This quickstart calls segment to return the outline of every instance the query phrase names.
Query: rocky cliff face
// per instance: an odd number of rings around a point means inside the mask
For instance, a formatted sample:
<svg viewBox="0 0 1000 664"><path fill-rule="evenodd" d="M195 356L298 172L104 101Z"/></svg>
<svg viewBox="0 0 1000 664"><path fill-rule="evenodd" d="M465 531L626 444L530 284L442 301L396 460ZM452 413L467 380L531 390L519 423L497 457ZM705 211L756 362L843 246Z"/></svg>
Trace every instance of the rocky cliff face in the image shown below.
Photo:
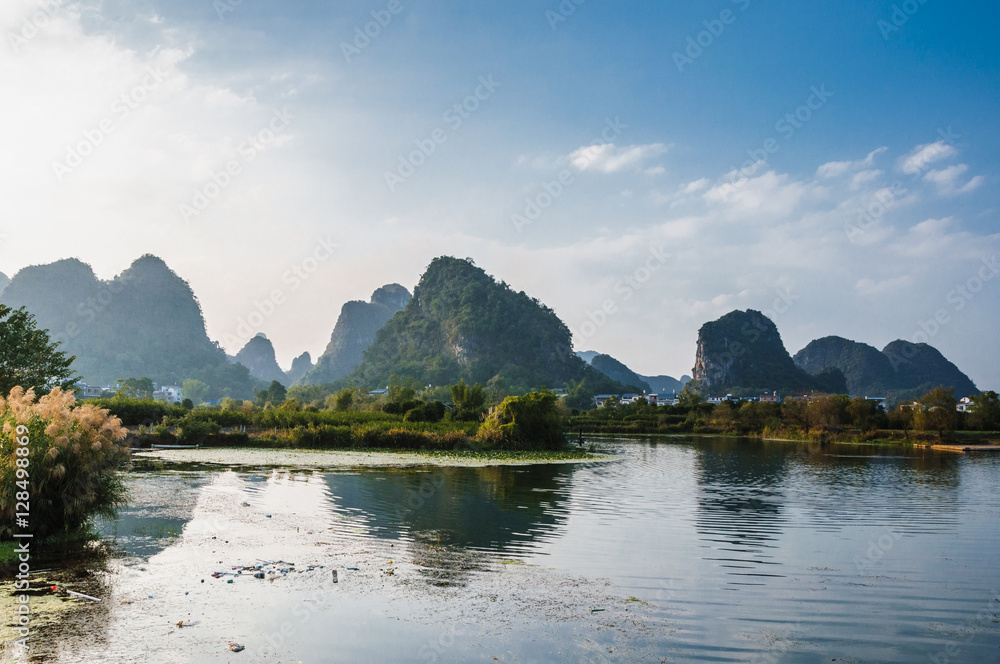
<svg viewBox="0 0 1000 664"><path fill-rule="evenodd" d="M246 367L255 378L266 382L277 381L283 385L289 384L288 377L280 368L276 360L273 345L262 332L248 341L246 345L235 356L235 361Z"/></svg>
<svg viewBox="0 0 1000 664"><path fill-rule="evenodd" d="M303 383L320 384L333 382L349 375L360 365L365 352L375 339L376 332L411 300L410 292L398 284L390 284L377 289L369 302L351 301L344 304L328 345L323 353L317 360L315 367L302 378Z"/></svg>
<svg viewBox="0 0 1000 664"><path fill-rule="evenodd" d="M304 352L303 354L295 358L290 369L286 373L289 383L293 384L297 382L305 376L310 371L314 368L310 353Z"/></svg>
<svg viewBox="0 0 1000 664"><path fill-rule="evenodd" d="M748 310L732 312L715 321L704 324L699 332L693 376L703 392L720 393L725 391L762 392L775 391L791 392L827 389L828 385L823 385L806 372L796 366L786 349L774 323L759 311Z"/></svg>

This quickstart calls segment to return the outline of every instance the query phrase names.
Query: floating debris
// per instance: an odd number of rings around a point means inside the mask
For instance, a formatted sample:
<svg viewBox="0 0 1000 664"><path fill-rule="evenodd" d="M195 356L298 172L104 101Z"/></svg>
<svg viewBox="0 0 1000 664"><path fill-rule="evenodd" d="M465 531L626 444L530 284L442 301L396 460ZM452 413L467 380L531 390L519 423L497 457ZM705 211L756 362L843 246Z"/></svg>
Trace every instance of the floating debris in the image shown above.
<svg viewBox="0 0 1000 664"><path fill-rule="evenodd" d="M338 573L336 569L335 569L333 570L332 571L332 580L334 584L338 583Z"/></svg>
<svg viewBox="0 0 1000 664"><path fill-rule="evenodd" d="M176 625L179 628L192 627L197 625L199 621L191 620L183 620L177 622Z"/></svg>
<svg viewBox="0 0 1000 664"><path fill-rule="evenodd" d="M234 652L240 652L245 650L245 646L234 642L229 642L228 649Z"/></svg>
<svg viewBox="0 0 1000 664"><path fill-rule="evenodd" d="M606 611L606 609L604 608L592 608L591 611L592 613Z"/></svg>
<svg viewBox="0 0 1000 664"><path fill-rule="evenodd" d="M99 598L94 597L81 593L67 589L66 591L68 594L84 598L90 600L98 602L102 602L103 600Z"/></svg>

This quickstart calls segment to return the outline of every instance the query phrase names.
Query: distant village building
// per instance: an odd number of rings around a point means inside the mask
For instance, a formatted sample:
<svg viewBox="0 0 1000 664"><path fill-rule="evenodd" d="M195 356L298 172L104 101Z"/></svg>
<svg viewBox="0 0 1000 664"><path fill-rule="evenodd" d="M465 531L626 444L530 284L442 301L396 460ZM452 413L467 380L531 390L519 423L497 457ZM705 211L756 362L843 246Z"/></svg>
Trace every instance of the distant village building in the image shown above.
<svg viewBox="0 0 1000 664"><path fill-rule="evenodd" d="M873 401L879 407L884 411L888 410L888 399L885 397L872 397L866 396L863 398L867 401Z"/></svg>
<svg viewBox="0 0 1000 664"><path fill-rule="evenodd" d="M153 401L161 401L169 403L180 403L182 399L181 393L183 388L176 386L161 386L153 392Z"/></svg>
<svg viewBox="0 0 1000 664"><path fill-rule="evenodd" d="M80 382L81 383L76 383L75 388L79 390L78 395L78 399L83 399L100 398L105 391L109 391L113 392L114 388L107 386L93 386Z"/></svg>
<svg viewBox="0 0 1000 664"><path fill-rule="evenodd" d="M973 403L971 397L964 397L960 399L957 405L957 412L964 412L968 413L973 411Z"/></svg>

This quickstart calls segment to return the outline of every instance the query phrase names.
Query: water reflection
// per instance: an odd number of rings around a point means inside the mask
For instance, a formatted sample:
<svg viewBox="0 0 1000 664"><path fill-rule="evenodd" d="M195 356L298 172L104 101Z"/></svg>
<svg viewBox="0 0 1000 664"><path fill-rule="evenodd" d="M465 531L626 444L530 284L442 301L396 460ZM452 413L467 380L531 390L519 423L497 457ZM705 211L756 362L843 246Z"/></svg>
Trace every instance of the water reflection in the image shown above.
<svg viewBox="0 0 1000 664"><path fill-rule="evenodd" d="M734 578L726 582L732 585L762 585L764 577L782 576L777 568L781 565L774 556L775 543L786 521L784 514L785 493L783 487L788 471L788 447L761 453L760 444L728 439L707 439L704 444L698 446L695 461L698 492L697 503L696 528L702 539L713 551L704 558L715 562Z"/></svg>
<svg viewBox="0 0 1000 664"><path fill-rule="evenodd" d="M565 484L575 469L562 463L527 467L438 468L417 472L411 469L401 469L332 474L326 476L335 510L355 515L365 523L370 533L379 538L426 542L433 541L436 546L458 547L507 555L531 550L538 541L553 537L567 522L566 512L553 508L565 498Z"/></svg>
<svg viewBox="0 0 1000 664"><path fill-rule="evenodd" d="M146 560L167 548L179 537L191 519L201 489L210 482L210 475L205 472L169 472L160 467L143 465L135 467L129 478L129 504L118 511L118 519L111 521L99 519L96 524L98 532L118 548L117 556Z"/></svg>

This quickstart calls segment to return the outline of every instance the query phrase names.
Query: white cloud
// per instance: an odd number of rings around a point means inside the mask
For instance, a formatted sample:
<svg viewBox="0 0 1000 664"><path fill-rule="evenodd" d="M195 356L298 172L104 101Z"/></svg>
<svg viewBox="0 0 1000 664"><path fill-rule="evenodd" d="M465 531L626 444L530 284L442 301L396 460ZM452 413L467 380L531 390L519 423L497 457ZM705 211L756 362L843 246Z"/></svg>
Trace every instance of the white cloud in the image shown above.
<svg viewBox="0 0 1000 664"><path fill-rule="evenodd" d="M951 158L957 155L957 149L943 140L937 142L918 146L909 153L898 160L897 165L902 172L911 175L916 175L926 170L931 164L941 160Z"/></svg>
<svg viewBox="0 0 1000 664"><path fill-rule="evenodd" d="M846 173L851 169L853 162L849 161L839 161L837 162L829 162L820 166L816 173L818 177L827 178L837 177Z"/></svg>
<svg viewBox="0 0 1000 664"><path fill-rule="evenodd" d="M630 168L638 169L646 162L663 154L670 148L666 144L658 143L643 145L636 145L619 148L613 143L605 143L586 147L582 147L569 154L567 158L574 167L581 171L594 171L606 173L614 173Z"/></svg>
<svg viewBox="0 0 1000 664"><path fill-rule="evenodd" d="M981 176L975 176L959 187L957 180L969 170L967 164L957 164L940 170L930 170L924 176L924 180L936 184L939 192L945 195L952 195L971 192L979 187L986 180Z"/></svg>
<svg viewBox="0 0 1000 664"><path fill-rule="evenodd" d="M864 159L856 161L834 161L825 163L818 168L816 173L817 177L824 178L835 178L843 175L851 171L872 166L877 156L882 153L887 151L888 147L879 147L868 154Z"/></svg>
<svg viewBox="0 0 1000 664"><path fill-rule="evenodd" d="M851 189L856 190L860 188L867 183L877 179L883 175L883 171L875 169L876 170L864 170L857 173L852 177L851 184Z"/></svg>
<svg viewBox="0 0 1000 664"><path fill-rule="evenodd" d="M681 193L687 195L699 192L710 186L711 182L708 178L702 178L681 186Z"/></svg>
<svg viewBox="0 0 1000 664"><path fill-rule="evenodd" d="M855 289L859 295L867 297L894 293L909 288L913 282L913 278L908 275L901 276L890 278L877 282L869 278L861 278L855 285Z"/></svg>

